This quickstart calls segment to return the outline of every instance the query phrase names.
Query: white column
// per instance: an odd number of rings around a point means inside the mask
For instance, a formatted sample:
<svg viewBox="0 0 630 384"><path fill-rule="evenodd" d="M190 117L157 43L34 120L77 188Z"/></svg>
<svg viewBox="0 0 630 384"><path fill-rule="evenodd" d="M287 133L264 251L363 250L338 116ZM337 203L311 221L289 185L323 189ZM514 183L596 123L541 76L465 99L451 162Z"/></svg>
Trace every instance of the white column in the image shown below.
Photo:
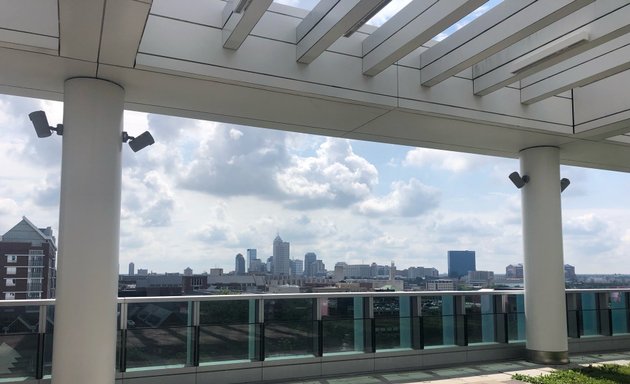
<svg viewBox="0 0 630 384"><path fill-rule="evenodd" d="M566 319L566 305L563 260L562 226L560 192L559 149L555 147L536 147L522 150L520 154L521 175L528 175L531 179L522 189L523 234L524 250L525 313L526 321L526 344L528 359L535 362L547 364L560 364L568 362L568 345Z"/></svg>
<svg viewBox="0 0 630 384"><path fill-rule="evenodd" d="M64 89L64 122L60 206L59 249L54 332L52 382L58 384L76 383L111 384L115 381L116 327L121 181L121 155L124 91L119 85L103 80L88 78L74 78L66 81Z"/></svg>

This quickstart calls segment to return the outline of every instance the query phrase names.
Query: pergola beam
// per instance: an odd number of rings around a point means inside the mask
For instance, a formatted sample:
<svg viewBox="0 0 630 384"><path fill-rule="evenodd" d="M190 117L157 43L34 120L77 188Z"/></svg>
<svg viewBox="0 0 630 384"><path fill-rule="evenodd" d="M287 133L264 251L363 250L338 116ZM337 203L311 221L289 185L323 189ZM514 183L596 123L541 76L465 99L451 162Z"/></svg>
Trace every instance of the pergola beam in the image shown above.
<svg viewBox="0 0 630 384"><path fill-rule="evenodd" d="M433 86L485 59L555 22L589 4L595 0L571 0L503 2L420 55L421 83L424 86Z"/></svg>
<svg viewBox="0 0 630 384"><path fill-rule="evenodd" d="M223 47L229 49L235 50L239 48L249 34L262 17L273 1L274 0L231 0L226 3L223 12Z"/></svg>
<svg viewBox="0 0 630 384"><path fill-rule="evenodd" d="M296 28L297 42L297 62L309 64L342 36L364 23L391 0L324 0L319 3Z"/></svg>
<svg viewBox="0 0 630 384"><path fill-rule="evenodd" d="M385 23L363 41L362 45L363 57L363 74L369 76L375 76L386 68L410 53L449 27L487 1L488 0L451 0L447 1L427 0L414 0Z"/></svg>
<svg viewBox="0 0 630 384"><path fill-rule="evenodd" d="M555 65L530 77L521 80L521 103L526 104L531 104L576 87L580 87L626 70L630 68L630 35L624 35L596 48L576 56L571 59Z"/></svg>
<svg viewBox="0 0 630 384"><path fill-rule="evenodd" d="M570 19L564 19L515 44L483 61L473 66L474 94L483 96L579 54L609 41L622 35L630 32L630 5L625 1L607 1L594 3L573 14ZM518 71L514 71L514 65L519 58L523 58L545 49L553 49L557 51L528 68ZM587 40L569 47L560 46L561 41L573 34L582 31L588 34Z"/></svg>

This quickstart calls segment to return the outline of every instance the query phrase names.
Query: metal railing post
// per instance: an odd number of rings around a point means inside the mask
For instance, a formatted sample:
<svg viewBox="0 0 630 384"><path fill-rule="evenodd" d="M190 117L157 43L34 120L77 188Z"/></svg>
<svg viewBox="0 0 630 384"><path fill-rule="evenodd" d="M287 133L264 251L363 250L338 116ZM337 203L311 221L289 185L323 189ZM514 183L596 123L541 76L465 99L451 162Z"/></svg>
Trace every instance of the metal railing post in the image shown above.
<svg viewBox="0 0 630 384"><path fill-rule="evenodd" d="M128 311L128 304L125 302L119 304L120 306L120 338L119 363L119 372L126 372L127 339L128 317L127 319Z"/></svg>
<svg viewBox="0 0 630 384"><path fill-rule="evenodd" d="M468 346L468 327L466 314L465 307L465 296L459 295L454 297L454 301L455 327L455 344L459 346Z"/></svg>
<svg viewBox="0 0 630 384"><path fill-rule="evenodd" d="M46 305L39 305L38 322L37 347L36 361L35 374L35 378L39 380L43 378L44 370L44 364L45 346L46 338L47 316L47 311L48 309Z"/></svg>

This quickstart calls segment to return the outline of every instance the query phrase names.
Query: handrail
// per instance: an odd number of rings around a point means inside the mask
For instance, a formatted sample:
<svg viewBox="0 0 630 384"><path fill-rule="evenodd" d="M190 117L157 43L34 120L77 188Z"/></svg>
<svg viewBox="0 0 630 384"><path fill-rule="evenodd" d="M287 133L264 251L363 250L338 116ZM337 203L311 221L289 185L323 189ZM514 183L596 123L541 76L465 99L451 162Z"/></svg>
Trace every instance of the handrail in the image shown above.
<svg viewBox="0 0 630 384"><path fill-rule="evenodd" d="M314 293L255 293L219 295L201 295L167 296L121 297L116 298L119 304L126 303L174 302L187 301L195 302L210 301L243 300L258 299L270 300L275 299L298 299L321 298L360 297L429 297L446 295L449 296L474 296L497 295L522 295L526 292L523 290L483 290L479 291L406 291L384 292L336 292ZM29 299L27 300L0 300L0 307L23 306L35 306L44 305L49 306L54 305L56 299ZM611 292L630 292L630 288L604 288L596 289L565 289L566 293Z"/></svg>

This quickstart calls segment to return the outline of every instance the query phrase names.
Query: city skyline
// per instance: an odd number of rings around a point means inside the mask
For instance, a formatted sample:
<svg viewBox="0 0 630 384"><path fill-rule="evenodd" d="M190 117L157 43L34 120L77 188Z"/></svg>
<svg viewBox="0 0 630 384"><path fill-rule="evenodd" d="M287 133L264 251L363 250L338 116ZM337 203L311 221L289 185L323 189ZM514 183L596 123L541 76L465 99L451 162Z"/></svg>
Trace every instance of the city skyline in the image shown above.
<svg viewBox="0 0 630 384"><path fill-rule="evenodd" d="M498 271L522 261L520 193L506 176L520 167L517 160L369 142L355 141L134 112L125 112L125 129L133 135L148 129L156 139L156 144L136 154L123 147L123 176L120 266L123 274L129 262L161 272L183 271L187 266L199 273L218 266L231 271L236 253L246 254L247 248L257 248L259 260L272 255L272 240L278 232L291 244L291 258L300 258L312 251L331 269L338 260L356 265L370 260L387 266L393 259L398 267L430 266L446 272L446 251L456 249L476 250L478 269ZM0 231L6 231L24 215L58 233L58 217L61 138L55 135L47 139L37 139L27 115L34 110L45 110L52 125L62 121L62 103L9 96L0 96L0 160L4 165L0 171ZM606 273L627 273L626 250L630 247L629 209L618 205L630 188L630 174L562 166L562 176L571 179L571 186L562 194L565 262L576 266L579 272Z"/></svg>

